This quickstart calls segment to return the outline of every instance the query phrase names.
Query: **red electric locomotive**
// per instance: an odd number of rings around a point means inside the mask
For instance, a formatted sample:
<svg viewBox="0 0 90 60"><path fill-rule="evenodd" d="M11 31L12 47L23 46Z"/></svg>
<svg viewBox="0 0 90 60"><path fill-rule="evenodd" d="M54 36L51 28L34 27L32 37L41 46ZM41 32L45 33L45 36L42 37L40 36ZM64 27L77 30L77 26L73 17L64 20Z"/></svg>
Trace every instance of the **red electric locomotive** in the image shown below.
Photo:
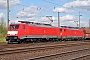
<svg viewBox="0 0 90 60"><path fill-rule="evenodd" d="M8 43L12 42L16 43L15 42L21 43L22 42L32 42L43 41L54 40L61 39L60 30L59 28L51 26L50 24L37 23L24 21L18 21L22 23L18 24L10 24L10 25L7 32L6 41L8 41Z"/></svg>
<svg viewBox="0 0 90 60"><path fill-rule="evenodd" d="M62 34L61 32L62 36L62 39L67 40L82 40L84 38L84 34L83 30L77 29L77 27L63 27L62 30Z"/></svg>

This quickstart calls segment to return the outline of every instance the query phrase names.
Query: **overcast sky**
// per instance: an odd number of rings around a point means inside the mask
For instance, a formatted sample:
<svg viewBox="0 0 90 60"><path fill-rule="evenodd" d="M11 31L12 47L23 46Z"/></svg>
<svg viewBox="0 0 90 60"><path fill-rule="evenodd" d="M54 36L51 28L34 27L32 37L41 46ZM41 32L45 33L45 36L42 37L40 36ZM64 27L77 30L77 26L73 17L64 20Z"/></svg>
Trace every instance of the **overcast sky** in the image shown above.
<svg viewBox="0 0 90 60"><path fill-rule="evenodd" d="M10 23L16 22L16 24L18 20L32 21L35 22L48 23L48 24L52 22L45 16L52 16L53 21L52 25L54 26L58 26L57 22L58 20L58 16L57 12L60 12L60 24L66 26L74 26L76 27L78 23L77 22L75 23L74 21L78 21L79 19L79 11L81 16L82 15L81 17L80 15L80 23L81 27L87 27L89 26L90 12L90 0L9 0L10 10L10 18L9 16L10 20ZM0 18L4 18L5 22L7 17L6 10L6 0L0 0Z"/></svg>

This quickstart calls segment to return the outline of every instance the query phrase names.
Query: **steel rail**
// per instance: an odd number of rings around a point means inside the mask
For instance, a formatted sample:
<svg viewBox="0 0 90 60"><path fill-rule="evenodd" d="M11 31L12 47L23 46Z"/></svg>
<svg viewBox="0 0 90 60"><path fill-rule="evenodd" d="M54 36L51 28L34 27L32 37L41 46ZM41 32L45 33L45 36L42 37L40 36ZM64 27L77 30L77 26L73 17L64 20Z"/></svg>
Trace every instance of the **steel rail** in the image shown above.
<svg viewBox="0 0 90 60"><path fill-rule="evenodd" d="M8 50L0 50L0 55L10 54L17 53L25 52L32 51L43 50L50 49L61 48L68 47L77 46L81 46L82 44L86 45L84 44L88 45L85 43L79 44L75 43L73 44L62 44L49 46L45 46L33 47L27 47L15 48Z"/></svg>
<svg viewBox="0 0 90 60"><path fill-rule="evenodd" d="M70 51L64 52L53 54L42 56L32 58L26 59L23 60L49 60L51 56L52 57L55 58L55 56L62 55L58 58L62 58L65 59L62 57L68 56L69 53L71 53L83 51L88 51L86 50L90 51L90 49L86 48L82 49L81 49ZM73 58L72 57L66 60L74 60L88 56L90 56L90 53L86 53L88 54L82 55L77 57L77 56ZM66 54L68 55L65 55Z"/></svg>

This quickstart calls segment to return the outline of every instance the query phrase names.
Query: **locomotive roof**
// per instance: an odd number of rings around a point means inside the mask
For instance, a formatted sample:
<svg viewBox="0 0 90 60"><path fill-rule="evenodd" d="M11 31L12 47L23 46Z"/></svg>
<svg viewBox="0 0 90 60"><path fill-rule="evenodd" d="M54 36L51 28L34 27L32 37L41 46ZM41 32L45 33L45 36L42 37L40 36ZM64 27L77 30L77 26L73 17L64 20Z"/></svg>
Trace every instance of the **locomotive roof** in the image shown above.
<svg viewBox="0 0 90 60"><path fill-rule="evenodd" d="M68 26L60 26L62 27L72 29L78 29L78 27L74 27Z"/></svg>
<svg viewBox="0 0 90 60"><path fill-rule="evenodd" d="M30 25L41 26L47 26L52 27L52 25L51 24L39 23L32 22L26 21L19 21L17 22L25 23Z"/></svg>

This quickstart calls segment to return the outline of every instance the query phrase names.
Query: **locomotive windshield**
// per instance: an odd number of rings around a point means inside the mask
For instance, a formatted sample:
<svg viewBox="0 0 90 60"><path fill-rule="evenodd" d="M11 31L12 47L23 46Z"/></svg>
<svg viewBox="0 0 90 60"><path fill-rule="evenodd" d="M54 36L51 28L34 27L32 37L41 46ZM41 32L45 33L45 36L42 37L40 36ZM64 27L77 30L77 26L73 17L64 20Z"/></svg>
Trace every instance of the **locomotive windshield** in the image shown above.
<svg viewBox="0 0 90 60"><path fill-rule="evenodd" d="M10 25L10 30L14 29L18 29L19 27L19 25Z"/></svg>

